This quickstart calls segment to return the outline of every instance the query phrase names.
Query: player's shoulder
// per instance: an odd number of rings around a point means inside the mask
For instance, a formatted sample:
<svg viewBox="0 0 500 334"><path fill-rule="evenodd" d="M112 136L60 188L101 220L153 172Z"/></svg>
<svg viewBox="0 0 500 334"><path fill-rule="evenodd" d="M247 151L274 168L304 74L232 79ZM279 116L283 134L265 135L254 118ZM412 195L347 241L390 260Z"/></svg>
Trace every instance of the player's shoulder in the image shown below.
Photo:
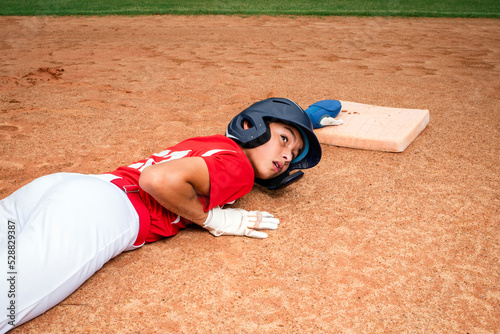
<svg viewBox="0 0 500 334"><path fill-rule="evenodd" d="M231 139L222 135L218 134L216 135L195 137L188 139L180 144L184 146L191 146L198 149L205 150L210 150L229 151L237 153L243 152L242 151L238 144Z"/></svg>
<svg viewBox="0 0 500 334"><path fill-rule="evenodd" d="M211 143L219 143L231 145L237 145L233 140L223 135L217 134L214 135L194 137L190 139L187 140L190 141L195 141Z"/></svg>

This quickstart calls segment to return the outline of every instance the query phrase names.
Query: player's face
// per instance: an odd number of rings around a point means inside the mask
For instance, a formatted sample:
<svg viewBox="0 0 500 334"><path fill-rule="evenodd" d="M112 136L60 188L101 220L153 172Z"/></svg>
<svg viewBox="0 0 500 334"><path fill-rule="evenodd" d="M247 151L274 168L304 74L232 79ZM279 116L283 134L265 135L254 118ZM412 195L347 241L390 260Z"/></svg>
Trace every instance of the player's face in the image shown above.
<svg viewBox="0 0 500 334"><path fill-rule="evenodd" d="M299 132L296 128L285 124L274 122L270 123L271 137L269 141L264 144L252 149L245 149L245 152L253 167L256 177L262 179L268 179L273 178L285 172L289 167L291 161L298 156L303 146L303 142Z"/></svg>

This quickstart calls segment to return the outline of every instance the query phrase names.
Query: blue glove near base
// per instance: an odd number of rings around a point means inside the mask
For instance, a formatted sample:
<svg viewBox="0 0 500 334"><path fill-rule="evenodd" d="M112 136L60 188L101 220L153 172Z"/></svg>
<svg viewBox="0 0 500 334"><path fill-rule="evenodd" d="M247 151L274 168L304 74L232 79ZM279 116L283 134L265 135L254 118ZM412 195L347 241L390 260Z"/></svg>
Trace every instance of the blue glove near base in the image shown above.
<svg viewBox="0 0 500 334"><path fill-rule="evenodd" d="M314 129L320 128L329 125L338 125L343 124L343 120L336 120L335 117L340 113L342 106L340 101L336 100L323 100L315 103L309 106L309 108L305 110L311 120Z"/></svg>

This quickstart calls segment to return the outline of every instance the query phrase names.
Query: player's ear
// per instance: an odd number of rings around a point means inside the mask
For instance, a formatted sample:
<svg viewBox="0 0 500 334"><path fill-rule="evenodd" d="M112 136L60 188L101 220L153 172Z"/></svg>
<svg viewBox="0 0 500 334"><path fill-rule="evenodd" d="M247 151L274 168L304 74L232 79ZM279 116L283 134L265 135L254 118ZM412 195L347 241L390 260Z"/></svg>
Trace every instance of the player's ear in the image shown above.
<svg viewBox="0 0 500 334"><path fill-rule="evenodd" d="M244 130L247 130L251 128L252 126L247 120L243 120L243 121L242 125Z"/></svg>

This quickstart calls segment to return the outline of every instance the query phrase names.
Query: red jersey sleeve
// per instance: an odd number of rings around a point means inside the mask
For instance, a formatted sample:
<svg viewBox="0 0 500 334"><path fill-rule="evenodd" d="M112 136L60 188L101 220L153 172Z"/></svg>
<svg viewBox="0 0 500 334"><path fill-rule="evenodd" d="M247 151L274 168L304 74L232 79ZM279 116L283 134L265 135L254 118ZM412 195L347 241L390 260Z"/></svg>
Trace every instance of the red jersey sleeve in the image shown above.
<svg viewBox="0 0 500 334"><path fill-rule="evenodd" d="M209 171L210 181L210 195L207 201L201 200L204 206L204 210L208 211L216 206L220 206L233 201L241 197L250 192L253 186L254 178L254 172L250 163L240 148L239 151L227 150L221 151L209 156L202 156L206 163Z"/></svg>

